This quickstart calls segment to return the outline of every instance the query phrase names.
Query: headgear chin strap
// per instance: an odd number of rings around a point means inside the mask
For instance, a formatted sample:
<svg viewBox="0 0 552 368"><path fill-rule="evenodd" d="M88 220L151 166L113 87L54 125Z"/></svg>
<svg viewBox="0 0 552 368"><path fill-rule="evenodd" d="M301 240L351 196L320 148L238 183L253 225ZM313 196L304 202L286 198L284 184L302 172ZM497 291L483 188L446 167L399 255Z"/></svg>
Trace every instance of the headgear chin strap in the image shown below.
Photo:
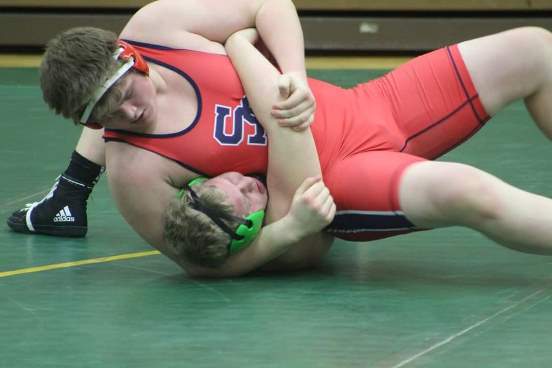
<svg viewBox="0 0 552 368"><path fill-rule="evenodd" d="M106 80L102 85L97 88L87 105L79 121L81 124L93 129L99 129L103 128L100 124L92 122L87 122L94 108L99 101L111 86L112 86L131 68L143 74L148 75L149 73L149 68L147 63L137 50L130 44L122 40L117 40L118 47L113 56L115 60L123 62L111 77Z"/></svg>
<svg viewBox="0 0 552 368"><path fill-rule="evenodd" d="M224 221L207 208L203 207L198 200L198 196L191 187L202 183L208 179L204 177L198 177L188 182L187 187L190 194L192 208L193 208L205 214L214 222L226 233L231 236L232 239L228 246L229 253L232 254L236 253L251 244L260 232L263 224L265 214L264 210L255 211L244 218L234 217L240 223L237 228L233 229L228 226ZM179 198L182 198L185 193L185 189L182 189L178 194Z"/></svg>

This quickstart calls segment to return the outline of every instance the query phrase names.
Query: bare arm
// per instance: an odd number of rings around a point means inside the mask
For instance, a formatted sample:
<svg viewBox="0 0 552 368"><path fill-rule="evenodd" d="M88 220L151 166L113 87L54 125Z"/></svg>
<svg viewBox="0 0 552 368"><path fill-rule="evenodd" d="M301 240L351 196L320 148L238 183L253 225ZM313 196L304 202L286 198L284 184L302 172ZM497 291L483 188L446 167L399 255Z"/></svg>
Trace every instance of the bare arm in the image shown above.
<svg viewBox="0 0 552 368"><path fill-rule="evenodd" d="M295 7L292 0L158 0L143 7L133 16L121 33L121 37L145 42L160 43L168 46L206 51L217 51L224 52L223 44L230 35L242 29L256 27L259 31L283 72L291 72L305 75L303 34Z"/></svg>
<svg viewBox="0 0 552 368"><path fill-rule="evenodd" d="M163 234L164 230L164 215L170 201L176 197L178 190L172 183L171 177L177 169L172 162L161 157L125 144L113 142L107 144L107 164L109 187L121 213L127 222L144 240L184 268L187 273L193 276L210 277L229 277L242 275L262 266L286 252L292 244L304 244L305 230L301 223L288 216L265 227L255 241L247 248L229 258L221 267L216 269L199 267L188 263L176 254L165 242ZM303 246L296 249L303 252L324 253L325 248L309 250ZM288 267L304 267L310 265L308 261L303 263L293 262ZM309 213L304 211L298 216L309 217ZM190 179L193 173L181 173ZM140 165L133 164L138 161Z"/></svg>
<svg viewBox="0 0 552 368"><path fill-rule="evenodd" d="M270 199L268 216L270 220L279 219L287 213L293 194L306 177L321 176L321 170L315 144L310 129L297 132L279 126L277 122L271 115L272 105L282 99L277 89L281 74L275 68L252 44L254 40L254 29L243 32L237 33L230 37L226 45L227 51L239 75L249 100L251 106L258 120L262 124L269 139L268 187L270 195Z"/></svg>
<svg viewBox="0 0 552 368"><path fill-rule="evenodd" d="M322 222L315 224L312 221L310 230L305 220L298 221L297 215L289 216L290 202L308 198L313 201L308 205L315 203L314 197L304 196L298 200L298 193L302 193L305 177L320 176L321 172L316 149L310 129L300 132L294 132L289 129L280 128L270 113L272 104L280 98L276 86L279 80L280 74L252 45L254 39L243 37L244 32L240 34L230 37L227 43L227 50L241 78L245 89L258 119L262 122L269 137L269 159L268 178L270 201L267 213L267 223L277 221L265 227L256 241L247 249L230 258L223 267L228 267L238 259L240 264L249 266L251 270L275 258L275 262L266 265L270 268L292 268L310 266L318 261L328 250L333 238L319 231L325 226ZM330 212L332 217L336 207L330 197L324 204L326 213ZM302 234L302 237L289 238L289 234ZM293 156L292 160L285 159ZM324 220L329 222L329 218Z"/></svg>
<svg viewBox="0 0 552 368"><path fill-rule="evenodd" d="M110 189L120 211L127 223L146 241L165 255L183 267L186 272L193 276L216 277L228 277L241 275L257 268L276 257L286 250L289 244L293 244L303 238L304 230L288 218L278 221L262 231L257 240L243 251L230 258L222 267L215 269L198 267L187 263L176 254L173 249L166 244L164 238L164 215L170 201L176 197L178 190L172 183L171 178L178 169L173 162L159 156L123 143L112 142L106 145L108 178ZM194 175L190 172L181 172L180 175L189 179Z"/></svg>
<svg viewBox="0 0 552 368"><path fill-rule="evenodd" d="M144 240L170 258L176 261L175 256L165 244L163 237L163 219L165 211L169 203L177 194L177 190L171 183L171 177L175 171L175 164L162 157L147 151L139 149L125 143L109 142L106 146L106 161L107 177L110 190L119 210L126 221ZM181 173L191 178L195 174L191 172Z"/></svg>
<svg viewBox="0 0 552 368"><path fill-rule="evenodd" d="M290 0L159 0L143 7L133 16L121 33L120 37L143 42L160 44L171 47L224 54L225 50L223 44L231 34L246 28L256 27L262 36L269 53L273 56L281 71L291 77L293 81L289 97L275 106L274 116L280 120L282 125L304 129L314 120L315 100L306 80L303 33L295 7Z"/></svg>
<svg viewBox="0 0 552 368"><path fill-rule="evenodd" d="M320 176L321 171L316 150L310 129L299 132L280 127L270 114L272 104L280 98L277 87L280 74L251 44L251 40L236 34L227 41L227 50L239 74L257 117L262 122L269 137L269 157L268 180L270 199L269 207L267 211L267 223L255 241L248 247L228 259L220 268L212 269L199 267L189 264L183 264L184 268L194 276L213 277L224 277L241 275L263 266L271 269L296 268L311 266L323 256L331 244L332 237L320 231L330 219L318 217L319 222L312 221L314 211L309 206L315 203L316 195L305 195L327 190L324 186L316 185L317 180L304 178ZM331 206L335 207L330 197L329 202L324 204L331 214ZM313 202L308 204L298 203L307 199ZM290 211L290 203L296 204L292 208L292 215ZM286 158L293 157L293 161Z"/></svg>

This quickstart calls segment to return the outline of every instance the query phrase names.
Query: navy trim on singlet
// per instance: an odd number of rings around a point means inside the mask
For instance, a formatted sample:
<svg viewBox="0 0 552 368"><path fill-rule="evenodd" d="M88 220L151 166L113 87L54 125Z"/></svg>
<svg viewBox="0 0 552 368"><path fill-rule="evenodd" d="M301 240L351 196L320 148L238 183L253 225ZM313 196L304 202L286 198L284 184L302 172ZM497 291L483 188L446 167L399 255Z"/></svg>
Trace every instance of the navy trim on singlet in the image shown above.
<svg viewBox="0 0 552 368"><path fill-rule="evenodd" d="M166 46L161 45L142 42L126 39L121 39L124 41L134 46L136 46L153 49L162 50L179 50L177 49Z"/></svg>
<svg viewBox="0 0 552 368"><path fill-rule="evenodd" d="M384 232L414 230L415 226L408 220L402 212L396 211L337 211L333 221L325 230L331 233L338 234L351 234L363 232Z"/></svg>
<svg viewBox="0 0 552 368"><path fill-rule="evenodd" d="M125 143L130 145L147 151L158 155L174 162L186 169L191 171L196 174L200 176L204 176L208 177L209 176L205 173L193 167L179 161L173 158L167 156L157 151L152 150L145 147L139 146L120 138L104 138L105 141L117 142L121 143Z"/></svg>
<svg viewBox="0 0 552 368"><path fill-rule="evenodd" d="M469 104L470 107L479 124L479 126L474 129L465 137L462 140L451 147L446 148L443 152L441 152L436 156L438 157L453 149L467 140L483 127L490 117L481 118L479 115L476 108L473 103L474 100L480 96L477 92L474 96L470 96L456 62L453 56L449 46L444 49L446 49L447 53L454 70L456 76L466 97L466 100L456 108L444 117L429 125L423 129L406 138L405 142L399 152L403 152L407 148L410 141L430 130L436 126L443 123Z"/></svg>
<svg viewBox="0 0 552 368"><path fill-rule="evenodd" d="M419 136L439 125L445 122L450 118L469 104L471 105L471 100L476 98L475 96L465 101L460 105L444 117L429 125L423 129L415 133L408 137L399 152L403 152L407 147L409 142ZM478 126L477 130L480 128Z"/></svg>
<svg viewBox="0 0 552 368"><path fill-rule="evenodd" d="M160 50L179 51L187 51L196 53L200 53L224 57L228 57L227 54L216 53L212 52L196 50L192 49L184 48L175 48L167 46L136 41L125 39L122 40L124 41L135 46L137 46L147 48Z"/></svg>
<svg viewBox="0 0 552 368"><path fill-rule="evenodd" d="M129 131L121 129L104 129L108 131L120 133L126 135L143 137L164 139L165 138L170 138L186 134L198 124L201 116L203 106L201 93L195 81L185 72L172 65L147 56L143 56L146 61L162 66L175 72L187 80L194 90L197 100L197 112L195 117L190 126L180 131L174 133L158 134L142 133Z"/></svg>
<svg viewBox="0 0 552 368"><path fill-rule="evenodd" d="M446 47L447 54L453 66L456 75L460 83L465 95L469 102L472 110L480 125L482 126L485 124L485 120L488 120L480 117L472 101L478 96L478 92L474 96L470 96L461 75L455 60L450 49L450 47Z"/></svg>

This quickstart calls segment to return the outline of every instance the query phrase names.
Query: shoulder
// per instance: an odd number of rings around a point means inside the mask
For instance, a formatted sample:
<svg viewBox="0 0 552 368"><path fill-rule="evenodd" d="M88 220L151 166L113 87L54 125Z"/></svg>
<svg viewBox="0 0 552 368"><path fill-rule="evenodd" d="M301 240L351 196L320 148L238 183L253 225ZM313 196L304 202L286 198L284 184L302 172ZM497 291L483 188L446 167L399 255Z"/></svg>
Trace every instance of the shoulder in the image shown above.
<svg viewBox="0 0 552 368"><path fill-rule="evenodd" d="M190 0L158 0L148 4L141 8L132 16L123 29L120 34L121 38L150 43L155 43L164 44L172 39L179 37L181 32L185 29L182 25L184 22L174 23L172 19L181 17L181 13L186 12L186 9L190 7Z"/></svg>
<svg viewBox="0 0 552 368"><path fill-rule="evenodd" d="M154 164L159 164L159 156L151 152L138 148L126 143L113 141L106 144L106 164L107 168L110 172L124 172L128 174L132 172L136 172L136 174L145 173L152 171L156 171L160 168Z"/></svg>
<svg viewBox="0 0 552 368"><path fill-rule="evenodd" d="M157 181L164 181L167 171L168 160L154 153L138 148L126 143L118 142L109 142L106 146L106 168L109 175L109 181L113 183L125 184L134 182L143 185Z"/></svg>
<svg viewBox="0 0 552 368"><path fill-rule="evenodd" d="M218 44L218 50L228 36L237 30L253 26L256 14L261 6L266 0L159 0L146 5L133 15L121 33L119 37L149 43L154 43L176 48L182 48L209 52L215 47L212 43Z"/></svg>
<svg viewBox="0 0 552 368"><path fill-rule="evenodd" d="M106 168L108 172L110 182L121 186L139 183L141 187L163 183L168 184L175 188L179 188L187 182L198 175L192 171L167 158L146 150L126 143L113 141L106 144Z"/></svg>

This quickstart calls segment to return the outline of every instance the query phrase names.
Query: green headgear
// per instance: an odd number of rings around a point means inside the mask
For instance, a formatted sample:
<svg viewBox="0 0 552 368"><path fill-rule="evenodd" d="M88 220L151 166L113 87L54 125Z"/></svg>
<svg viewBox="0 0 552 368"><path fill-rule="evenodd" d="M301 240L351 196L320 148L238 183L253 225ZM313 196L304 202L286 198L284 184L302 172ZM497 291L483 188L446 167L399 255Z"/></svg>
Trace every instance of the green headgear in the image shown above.
<svg viewBox="0 0 552 368"><path fill-rule="evenodd" d="M212 213L212 211L202 206L198 200L198 196L191 187L202 183L208 179L205 177L201 176L195 178L188 182L186 188L182 189L178 194L179 198L183 197L187 190L190 194L192 208L204 213L225 232L230 235L232 239L228 246L229 252L233 254L241 250L251 244L253 240L257 237L262 227L265 214L265 210L259 210L249 214L245 218L235 217L236 220L240 222L236 229L231 228L218 216Z"/></svg>

